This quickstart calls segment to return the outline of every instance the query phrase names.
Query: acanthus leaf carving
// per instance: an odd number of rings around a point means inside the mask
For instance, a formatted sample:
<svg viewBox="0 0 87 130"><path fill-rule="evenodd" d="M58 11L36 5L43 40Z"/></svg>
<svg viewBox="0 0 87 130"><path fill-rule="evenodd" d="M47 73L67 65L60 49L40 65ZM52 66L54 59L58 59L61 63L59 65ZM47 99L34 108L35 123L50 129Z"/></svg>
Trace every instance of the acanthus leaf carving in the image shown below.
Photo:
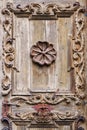
<svg viewBox="0 0 87 130"><path fill-rule="evenodd" d="M67 111L66 110L64 114L64 112L56 111L51 107L54 107L48 104L43 104L45 103L38 104L33 106L34 109L31 113L30 111L24 112L11 112L9 108L10 106L14 106L18 107L17 104L12 104L7 101L4 101L3 103L3 107L2 109L3 111L2 116L3 114L2 122L7 122L8 126L9 127L5 127L4 128L3 130L5 130L5 129L6 128L6 130L12 130L10 129L12 129L10 119L14 121L14 122L17 121L27 121L28 123L29 124L25 127L29 127L35 123L36 124L50 124L48 125L53 124L55 128L56 127L60 127L59 126L58 122L61 121L69 120L70 121L75 122L75 129L77 130L77 129L79 130L81 127L81 130L84 130L84 128L79 126L80 121L81 122L84 123L85 121L85 117L80 115L82 114L81 113L77 111L75 112Z"/></svg>

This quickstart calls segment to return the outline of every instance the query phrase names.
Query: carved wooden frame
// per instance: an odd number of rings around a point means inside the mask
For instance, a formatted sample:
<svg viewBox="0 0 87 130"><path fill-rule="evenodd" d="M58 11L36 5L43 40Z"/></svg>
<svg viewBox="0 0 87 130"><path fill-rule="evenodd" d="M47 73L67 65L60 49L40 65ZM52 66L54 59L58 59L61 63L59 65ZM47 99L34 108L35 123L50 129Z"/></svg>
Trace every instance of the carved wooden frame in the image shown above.
<svg viewBox="0 0 87 130"><path fill-rule="evenodd" d="M54 93L50 95L49 94L45 95L44 94L36 95L38 94L32 95L28 99L22 96L18 97L13 97L8 104L6 101L4 107L14 105L12 101L14 100L18 101L18 105L21 100L25 103L28 103L29 105L34 104L44 103L49 104L55 105L60 103L63 102L69 103L70 101L74 101L76 105L81 105L82 103L82 99L86 98L85 97L85 75L84 71L85 67L84 56L84 27L85 23L83 14L85 10L80 6L81 5L77 2L72 5L65 5L63 8L61 5L53 4L54 3L45 5L43 2L43 4L39 4L35 3L29 4L24 7L22 7L19 5L16 6L18 7L12 7L14 6L10 3L7 3L7 4L6 8L2 10L2 14L5 16L5 20L3 22L3 28L5 32L5 34L3 42L3 71L4 77L2 81L2 95L5 96L9 95L10 92L12 88L11 83L11 74L13 70L14 70L18 72L20 71L14 66L15 53L15 49L13 46L15 38L13 38L12 26L13 18L13 14L17 15L19 17L27 17L30 19L56 19L59 17L68 17L72 15L73 13L75 16L75 20L74 22L75 26L75 30L76 30L75 34L70 35L70 37L72 45L72 66L71 66L69 71L72 71L70 70L74 69L75 89L75 94L65 94L65 95ZM82 116L75 115L73 118L71 113L68 119L66 114L61 114L62 116L65 120L69 120L69 122L75 120L77 121L77 123L81 121L84 122L84 121L79 119L79 121L76 120ZM16 117L10 113L8 114L3 114L3 119L8 120L7 117L8 117L14 120L15 122L15 119L19 119L20 121L20 116L18 117ZM30 119L32 115L33 117L33 114L31 113L27 113L27 115ZM12 129L8 126L7 130L10 129ZM77 129L79 130L79 126L77 125ZM52 120L54 115L52 115L51 122ZM60 115L60 113L55 113L58 115ZM54 125L56 122L57 121L54 121ZM33 118L31 121L31 125L32 123L32 122ZM7 121L8 123L9 125L9 121ZM8 110L6 110L7 112L8 113ZM6 128L2 129L4 130ZM58 116L57 119L58 121ZM60 121L62 120L61 118Z"/></svg>

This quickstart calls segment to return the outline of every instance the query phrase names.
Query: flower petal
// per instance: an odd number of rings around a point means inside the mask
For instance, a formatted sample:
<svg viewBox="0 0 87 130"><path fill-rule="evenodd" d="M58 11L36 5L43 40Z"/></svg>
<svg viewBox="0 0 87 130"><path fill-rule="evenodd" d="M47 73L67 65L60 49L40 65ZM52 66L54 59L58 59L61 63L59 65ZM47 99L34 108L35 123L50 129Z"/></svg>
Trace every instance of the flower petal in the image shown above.
<svg viewBox="0 0 87 130"><path fill-rule="evenodd" d="M48 52L52 50L53 49L53 45L51 43L46 50L46 52Z"/></svg>
<svg viewBox="0 0 87 130"><path fill-rule="evenodd" d="M32 56L39 55L37 54L41 53L41 51L38 47L34 45L35 46L32 46L30 54Z"/></svg>
<svg viewBox="0 0 87 130"><path fill-rule="evenodd" d="M33 57L33 61L40 64L41 65L45 64L44 63L44 61L43 54L39 54L39 55Z"/></svg>
<svg viewBox="0 0 87 130"><path fill-rule="evenodd" d="M30 55L33 56L35 56L39 54L40 53L33 50L32 51Z"/></svg>
<svg viewBox="0 0 87 130"><path fill-rule="evenodd" d="M52 61L50 61L45 55L44 60L45 64L50 65Z"/></svg>
<svg viewBox="0 0 87 130"><path fill-rule="evenodd" d="M49 43L45 41L43 43L43 48L44 52L48 47L48 45Z"/></svg>
<svg viewBox="0 0 87 130"><path fill-rule="evenodd" d="M40 65L44 65L45 64L44 60L44 56L43 55L40 61L39 60Z"/></svg>
<svg viewBox="0 0 87 130"><path fill-rule="evenodd" d="M48 45L48 42L44 41L45 42L38 41L37 43L38 49L39 47L42 51L47 49Z"/></svg>
<svg viewBox="0 0 87 130"><path fill-rule="evenodd" d="M54 48L53 49L47 52L47 54L56 55L57 54Z"/></svg>
<svg viewBox="0 0 87 130"><path fill-rule="evenodd" d="M53 60L57 59L56 58L56 55L51 55L53 56Z"/></svg>

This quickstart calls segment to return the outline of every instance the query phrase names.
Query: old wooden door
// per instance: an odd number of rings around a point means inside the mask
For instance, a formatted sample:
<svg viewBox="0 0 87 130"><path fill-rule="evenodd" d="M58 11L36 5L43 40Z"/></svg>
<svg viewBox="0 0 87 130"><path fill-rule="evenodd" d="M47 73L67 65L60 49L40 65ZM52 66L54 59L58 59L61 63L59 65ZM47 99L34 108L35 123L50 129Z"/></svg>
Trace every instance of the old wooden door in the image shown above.
<svg viewBox="0 0 87 130"><path fill-rule="evenodd" d="M3 28L4 32L3 37L3 69L4 77L2 81L2 93L3 97L2 116L2 121L5 126L2 130L44 130L48 129L55 130L86 130L86 124L85 99L86 95L85 86L85 76L84 72L85 62L84 58L85 42L85 8L78 2L72 0L62 1L61 0L57 1L52 0L50 1L30 1L21 1L17 2L13 1L10 3L5 2L4 7L2 10L3 22Z"/></svg>

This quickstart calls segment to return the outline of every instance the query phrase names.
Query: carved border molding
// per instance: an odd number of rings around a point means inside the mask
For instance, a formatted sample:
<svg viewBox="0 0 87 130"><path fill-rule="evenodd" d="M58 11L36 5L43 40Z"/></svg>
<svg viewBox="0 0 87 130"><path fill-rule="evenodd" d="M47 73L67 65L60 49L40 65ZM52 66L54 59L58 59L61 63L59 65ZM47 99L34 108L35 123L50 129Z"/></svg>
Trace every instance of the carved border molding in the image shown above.
<svg viewBox="0 0 87 130"><path fill-rule="evenodd" d="M15 13L16 15L19 14L19 16L23 15L24 16L29 16L29 18L32 18L36 16L40 16L40 17L37 17L40 19L41 17L42 16L43 17L47 16L51 18L50 16L56 16L53 18L57 18L59 16L69 16L75 12L73 11L76 11L79 7L80 6L79 2L77 2L72 5L68 4L64 5L58 4L60 5L52 3L48 4L44 4L44 3L42 4L38 3L34 3L28 4L25 6L21 6L20 4L15 7L14 7L12 3L8 3L6 7L9 11ZM22 14L27 14L25 15Z"/></svg>
<svg viewBox="0 0 87 130"><path fill-rule="evenodd" d="M79 116L80 118L79 113L75 112L75 113L68 111L65 112L65 113L58 111L52 111L52 109L50 105L46 104L39 104L35 106L34 105L35 110L31 112L30 111L21 113L17 112L19 113L16 112L16 113L11 112L9 108L13 105L19 107L18 104L12 104L7 101L4 101L2 105L3 106L2 109L2 117L3 115L2 122L8 123L6 124L8 125L4 127L3 130L12 130L12 125L10 121L10 119L14 121L14 122L17 121L27 121L28 123L29 124L25 126L27 127L31 127L31 125L41 123L39 124L43 124L46 123L44 124L54 125L54 127L59 127L58 121L62 121L63 122L64 120L68 120L72 122L76 120L75 127L78 127L78 123L82 121L81 118L78 119ZM83 118L85 119L84 116Z"/></svg>
<svg viewBox="0 0 87 130"><path fill-rule="evenodd" d="M39 124L43 126L44 123L52 126L53 124L53 129L55 126L55 128L59 127L60 122L67 122L69 124L74 123L74 126L75 130L84 130L84 128L80 126L80 122L81 124L85 122L85 120L84 116L80 116L82 115L81 113L76 111L76 112L67 111L64 113L65 112L55 111L53 110L50 105L46 104L39 104L33 107L34 109L35 107L35 110L31 112L30 111L24 112L22 112L14 113L10 111L10 106L12 106L21 107L17 104L14 104L10 103L6 100L4 100L2 104L2 116L3 116L1 121L3 122L1 123L6 123L7 125L2 129L5 130L12 130L12 122L9 120L11 120L20 125L20 122L20 121L24 123L26 122L26 127L29 128L27 127L32 127L32 125L39 125ZM19 123L17 123L18 121Z"/></svg>
<svg viewBox="0 0 87 130"><path fill-rule="evenodd" d="M72 59L73 61L72 68L74 68L74 72L75 84L76 93L79 98L85 98L85 71L84 73L85 66L84 51L85 45L84 36L84 32L85 22L83 13L85 12L85 8L84 10L81 6L75 13L75 22L74 20L75 24L75 30L74 34L72 38L72 50L73 48L72 53Z"/></svg>
<svg viewBox="0 0 87 130"><path fill-rule="evenodd" d="M2 81L2 86L3 90L2 91L2 95L8 95L11 90L11 74L12 70L17 70L15 71L19 72L16 67L15 68L13 64L15 57L15 48L13 46L13 40L15 40L12 35L13 34L12 29L12 25L13 27L12 22L12 14L7 8L2 10L2 14L5 15L5 20L3 22L3 28L5 32L4 36L3 45L2 44L3 50L3 64L2 66L4 77Z"/></svg>
<svg viewBox="0 0 87 130"><path fill-rule="evenodd" d="M64 102L64 103L69 104L73 102L77 105L79 106L80 105L84 103L85 102L81 102L83 101L78 98L72 95L60 95L62 96L51 94L44 94L46 95L42 94L37 94L39 95L32 95L28 97L19 96L15 96L11 98L10 99L10 103L12 104L13 103L14 104L15 102L16 106L20 107L23 105L21 104L33 105L37 104L42 103L53 105L57 105Z"/></svg>
<svg viewBox="0 0 87 130"><path fill-rule="evenodd" d="M58 111L56 112L50 112L52 111L48 112L49 111L46 112L45 110L44 114L42 111L36 112L38 111L33 111L35 112L30 112L18 113L14 114L12 113L8 113L8 117L15 121L16 120L29 121L27 128L28 127L29 127L34 124L51 124L55 126L53 127L59 127L58 122L58 121L71 120L72 120L72 122L78 118L78 113L76 112L77 113L72 113L68 111L68 112L63 113Z"/></svg>
<svg viewBox="0 0 87 130"><path fill-rule="evenodd" d="M7 95L11 90L11 72L13 67L14 53L13 43L12 34L12 16L11 12L7 9L4 9L2 12L4 16L5 14L5 20L3 22L3 28L5 32L5 34L3 42L3 69L2 67L3 71L4 77L2 81L2 86L3 90L2 93L3 95Z"/></svg>

